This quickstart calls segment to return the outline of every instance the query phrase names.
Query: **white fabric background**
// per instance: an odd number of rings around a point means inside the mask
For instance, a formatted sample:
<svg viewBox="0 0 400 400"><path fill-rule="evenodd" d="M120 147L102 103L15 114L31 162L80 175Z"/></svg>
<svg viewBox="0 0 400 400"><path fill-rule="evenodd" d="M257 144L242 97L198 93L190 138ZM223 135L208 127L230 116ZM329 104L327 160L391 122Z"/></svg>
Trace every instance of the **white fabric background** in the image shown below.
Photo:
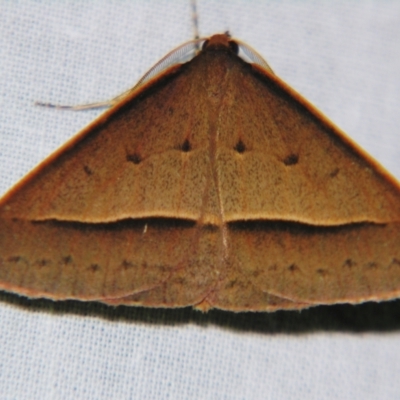
<svg viewBox="0 0 400 400"><path fill-rule="evenodd" d="M120 308L74 302L58 304L47 301L30 301L3 293L0 298L0 399L7 399L223 399L394 399L400 397L400 309L397 302L380 305L323 307L301 313L241 314L214 312L204 315L190 310L172 311ZM34 166L95 117L100 111L73 112L33 107L34 100L65 104L74 104L111 98L129 87L164 54L192 37L191 12L188 1L119 1L7 2L0 2L0 194L4 192ZM294 1L245 1L217 2L198 0L201 35L229 30L235 36L250 44L266 58L276 73L316 105L399 179L400 175L400 2Z"/></svg>

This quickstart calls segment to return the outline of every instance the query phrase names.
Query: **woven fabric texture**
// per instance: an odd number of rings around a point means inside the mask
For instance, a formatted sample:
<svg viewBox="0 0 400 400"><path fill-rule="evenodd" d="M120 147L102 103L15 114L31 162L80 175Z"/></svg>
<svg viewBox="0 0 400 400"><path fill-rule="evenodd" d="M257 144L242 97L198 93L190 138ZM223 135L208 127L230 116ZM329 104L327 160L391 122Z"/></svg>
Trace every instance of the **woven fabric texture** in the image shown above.
<svg viewBox="0 0 400 400"><path fill-rule="evenodd" d="M0 292L0 399L312 399L398 399L400 395L400 305L396 302L380 305L322 307L300 313L240 314L213 312L204 315L192 310L156 310L117 308L74 302L31 301ZM2 2L0 16L0 194L5 192L33 167L101 112L97 110L74 112L34 107L35 100L65 104L77 104L112 98L130 87L156 62L171 49L193 37L190 1L109 1L103 0L50 2L24 1ZM246 1L216 2L199 0L198 9L201 35L207 35L228 30L263 55L277 74L307 98L396 176L400 180L400 1L347 2L289 1L276 2Z"/></svg>

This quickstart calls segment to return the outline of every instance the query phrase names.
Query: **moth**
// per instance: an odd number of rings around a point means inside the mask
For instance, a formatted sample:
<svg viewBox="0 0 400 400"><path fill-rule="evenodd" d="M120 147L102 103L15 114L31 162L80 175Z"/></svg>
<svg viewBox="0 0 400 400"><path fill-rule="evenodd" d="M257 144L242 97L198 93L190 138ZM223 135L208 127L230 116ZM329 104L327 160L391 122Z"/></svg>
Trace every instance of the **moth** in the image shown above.
<svg viewBox="0 0 400 400"><path fill-rule="evenodd" d="M134 89L117 98L112 107L43 162L12 188L0 201L0 289L34 298L41 297L57 300L71 299L153 307L194 307L204 310L215 308L234 311L272 311L282 309L299 309L321 304L354 303L392 299L400 296L400 185L394 178L313 106L279 78L257 52L226 34L217 34L205 40L193 41L180 47L149 71ZM196 53L192 60L182 63L176 61L190 53ZM201 51L194 50L200 42Z"/></svg>

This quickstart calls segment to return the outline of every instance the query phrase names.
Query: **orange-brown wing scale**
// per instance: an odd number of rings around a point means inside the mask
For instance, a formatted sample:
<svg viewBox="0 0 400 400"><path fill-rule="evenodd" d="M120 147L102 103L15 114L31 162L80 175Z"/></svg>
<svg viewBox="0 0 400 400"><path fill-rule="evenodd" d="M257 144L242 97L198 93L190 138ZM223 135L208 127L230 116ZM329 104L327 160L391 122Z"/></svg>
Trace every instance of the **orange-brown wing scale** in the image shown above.
<svg viewBox="0 0 400 400"><path fill-rule="evenodd" d="M324 117L276 76L238 58L227 46L227 36L212 37L206 48L189 63L174 67L117 104L38 167L4 197L0 204L0 288L33 297L102 301L106 303L166 307L196 306L221 308L234 311L292 309L313 305L388 299L400 296L400 187L395 180Z"/></svg>

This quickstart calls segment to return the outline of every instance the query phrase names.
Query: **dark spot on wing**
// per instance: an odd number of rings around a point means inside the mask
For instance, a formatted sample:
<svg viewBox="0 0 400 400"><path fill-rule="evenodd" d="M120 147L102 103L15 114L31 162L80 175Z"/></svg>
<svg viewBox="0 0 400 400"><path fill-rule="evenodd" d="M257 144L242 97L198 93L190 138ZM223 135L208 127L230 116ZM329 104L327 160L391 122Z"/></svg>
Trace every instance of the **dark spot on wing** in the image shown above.
<svg viewBox="0 0 400 400"><path fill-rule="evenodd" d="M128 162L132 162L134 164L139 164L142 160L141 156L137 153L132 153L134 154L127 154L126 159Z"/></svg>
<svg viewBox="0 0 400 400"><path fill-rule="evenodd" d="M188 141L187 137L180 147L181 151L186 152L192 151L190 150L192 149L189 139Z"/></svg>
<svg viewBox="0 0 400 400"><path fill-rule="evenodd" d="M121 262L121 268L125 270L127 270L135 266L134 265L133 263L126 260L123 260L122 264Z"/></svg>
<svg viewBox="0 0 400 400"><path fill-rule="evenodd" d="M290 166L294 165L298 163L299 157L297 154L291 153L293 154L288 155L283 161L283 162L286 166Z"/></svg>
<svg viewBox="0 0 400 400"><path fill-rule="evenodd" d="M299 271L299 267L295 264L291 264L288 268L289 271L291 272L295 272Z"/></svg>
<svg viewBox="0 0 400 400"><path fill-rule="evenodd" d="M366 267L369 269L374 269L378 268L378 264L375 262L370 262L366 264Z"/></svg>
<svg viewBox="0 0 400 400"><path fill-rule="evenodd" d="M338 169L340 168L337 168L333 170L329 175L332 179L333 178L337 176L340 170Z"/></svg>
<svg viewBox="0 0 400 400"><path fill-rule="evenodd" d="M352 260L350 259L346 259L344 263L343 262L343 267L351 268L357 264Z"/></svg>
<svg viewBox="0 0 400 400"><path fill-rule="evenodd" d="M389 268L393 266L398 267L400 267L400 260L399 260L395 258L394 257L391 263L390 262Z"/></svg>
<svg viewBox="0 0 400 400"><path fill-rule="evenodd" d="M35 266L40 267L44 267L50 263L50 261L45 259L41 259L37 260L34 264Z"/></svg>
<svg viewBox="0 0 400 400"><path fill-rule="evenodd" d="M234 150L240 154L244 153L246 151L246 147L242 140L240 138L239 140L236 144L234 148Z"/></svg>
<svg viewBox="0 0 400 400"><path fill-rule="evenodd" d="M90 271L95 272L99 271L100 270L100 266L97 264L91 264L88 268Z"/></svg>
<svg viewBox="0 0 400 400"><path fill-rule="evenodd" d="M228 282L225 287L228 289L230 289L234 287L235 285L236 287L237 281L236 279L233 280Z"/></svg>
<svg viewBox="0 0 400 400"><path fill-rule="evenodd" d="M65 265L71 264L72 262L72 257L69 255L67 256L62 257L62 263Z"/></svg>
<svg viewBox="0 0 400 400"><path fill-rule="evenodd" d="M93 173L93 172L86 164L83 168L86 174L88 175L92 175Z"/></svg>

